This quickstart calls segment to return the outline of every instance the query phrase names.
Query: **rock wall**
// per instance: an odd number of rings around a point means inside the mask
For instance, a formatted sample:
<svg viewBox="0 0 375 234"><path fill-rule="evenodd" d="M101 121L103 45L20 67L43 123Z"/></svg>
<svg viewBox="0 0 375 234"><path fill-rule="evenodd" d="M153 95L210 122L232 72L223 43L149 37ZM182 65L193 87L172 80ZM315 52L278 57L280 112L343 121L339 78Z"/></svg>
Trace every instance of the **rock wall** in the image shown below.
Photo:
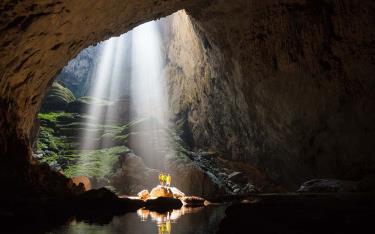
<svg viewBox="0 0 375 234"><path fill-rule="evenodd" d="M91 47L87 48L82 51L72 60L68 64L68 65L64 67L56 78L56 80L64 84L68 89L72 91L75 97L77 98L88 95L88 92L92 84L93 71L95 71L95 67L97 63L96 59L95 59L98 55L100 48L100 46L96 47Z"/></svg>
<svg viewBox="0 0 375 234"><path fill-rule="evenodd" d="M185 8L192 18L194 28L202 42L193 42L198 50L203 51L202 56L185 58L177 54L175 67L181 77L189 76L195 82L185 83L173 83L173 87L182 87L185 97L173 100L176 112L188 118L192 137L192 143L228 153L231 158L253 164L264 169L274 179L291 187L308 178L321 177L359 178L365 174L374 172L375 159L373 142L375 125L374 70L374 47L375 3L370 0L357 1L345 0L266 0L204 1L190 0L152 1L144 0L79 2L75 1L44 1L39 3L24 0L0 2L0 49L0 130L0 150L1 180L19 176L6 176L13 167L21 168L28 167L30 158L29 132L43 96L58 71L83 48L114 35L118 35L145 21L168 15L179 9ZM176 35L181 41L195 39ZM194 60L204 63L197 66L192 65ZM170 48L178 53L178 48Z"/></svg>
<svg viewBox="0 0 375 234"><path fill-rule="evenodd" d="M373 142L375 132L374 63L374 33L375 19L374 15L375 5L373 1L300 1L235 1L225 7L225 1L219 1L203 9L189 11L196 23L204 32L210 43L218 46L223 53L224 61L239 64L239 71L229 79L239 85L244 96L247 109L240 108L246 112L249 119L244 128L238 132L247 132L247 148L241 148L242 159L256 164L267 171L269 175L278 181L291 187L308 178L319 177L332 177L358 179L365 174L375 172L375 158ZM216 107L223 110L223 104ZM228 113L224 108L223 115ZM220 126L225 129L225 125Z"/></svg>
<svg viewBox="0 0 375 234"><path fill-rule="evenodd" d="M359 179L368 174L375 173L375 162L373 140L375 135L374 60L374 6L373 2L329 1L235 1L229 6L223 1L218 1L203 9L188 9L192 23L180 15L172 24L168 71L170 79L171 105L175 114L188 120L186 139L190 140L192 146L222 152L227 158L252 164L264 170L274 180L291 188L308 179L318 177L330 177L348 179Z"/></svg>
<svg viewBox="0 0 375 234"><path fill-rule="evenodd" d="M168 44L168 54L166 72L168 79L168 86L170 101L170 108L174 115L187 121L187 134L185 138L192 147L207 150L213 149L223 151L223 153L231 155L233 159L244 159L243 151L252 151L247 132L246 127L249 121L247 114L248 107L241 89L241 83L239 71L239 64L234 61L226 61L218 48L212 46L203 33L197 28L195 28L190 19L185 13L181 12L175 15L171 22L170 42Z"/></svg>

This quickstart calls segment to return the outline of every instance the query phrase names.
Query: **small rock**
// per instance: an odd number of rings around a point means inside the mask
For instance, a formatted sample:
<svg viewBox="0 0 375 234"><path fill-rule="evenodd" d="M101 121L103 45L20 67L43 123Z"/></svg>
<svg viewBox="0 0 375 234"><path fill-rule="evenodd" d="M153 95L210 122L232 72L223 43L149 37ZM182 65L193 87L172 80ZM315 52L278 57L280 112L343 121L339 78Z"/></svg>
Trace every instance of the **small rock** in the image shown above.
<svg viewBox="0 0 375 234"><path fill-rule="evenodd" d="M356 183L352 181L346 181L334 179L315 179L306 182L301 185L297 192L351 192L356 190Z"/></svg>
<svg viewBox="0 0 375 234"><path fill-rule="evenodd" d="M85 191L87 191L91 189L92 188L91 183L89 178L85 176L76 176L71 178L74 184L78 186L78 185L83 184L84 190Z"/></svg>
<svg viewBox="0 0 375 234"><path fill-rule="evenodd" d="M147 200L150 196L150 195L148 190L143 190L137 194L138 197L143 200Z"/></svg>

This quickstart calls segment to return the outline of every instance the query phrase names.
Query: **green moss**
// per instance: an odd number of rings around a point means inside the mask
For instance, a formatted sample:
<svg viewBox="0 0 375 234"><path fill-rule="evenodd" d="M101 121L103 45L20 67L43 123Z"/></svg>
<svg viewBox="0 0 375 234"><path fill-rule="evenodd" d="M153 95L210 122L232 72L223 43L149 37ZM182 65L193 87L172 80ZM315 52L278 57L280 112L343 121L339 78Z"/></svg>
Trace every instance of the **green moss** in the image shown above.
<svg viewBox="0 0 375 234"><path fill-rule="evenodd" d="M62 117L68 117L73 118L73 114L72 113L60 112L43 112L45 113L40 113L39 112L38 117L42 122L43 120L51 122L56 122Z"/></svg>
<svg viewBox="0 0 375 234"><path fill-rule="evenodd" d="M118 161L120 155L127 153L130 150L124 146L118 146L110 148L97 150L88 150L75 156L76 159L79 158L78 163L73 163L67 166L64 170L65 175L69 177L77 176L81 175L86 176L93 178L100 179L108 179L114 173L115 165Z"/></svg>

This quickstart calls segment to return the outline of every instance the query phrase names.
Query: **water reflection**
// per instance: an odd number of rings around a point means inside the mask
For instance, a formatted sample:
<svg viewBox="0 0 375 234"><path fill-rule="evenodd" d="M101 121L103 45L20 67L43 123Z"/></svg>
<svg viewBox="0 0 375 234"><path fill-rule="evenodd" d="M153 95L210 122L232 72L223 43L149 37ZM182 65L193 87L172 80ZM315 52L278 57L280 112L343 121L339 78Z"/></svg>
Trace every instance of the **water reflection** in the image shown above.
<svg viewBox="0 0 375 234"><path fill-rule="evenodd" d="M171 234L172 228L172 223L174 222L182 216L189 213L195 213L200 211L204 207L185 207L185 206L180 209L164 213L159 213L154 211L150 211L146 209L140 209L136 212L141 219L141 221L145 222L149 220L153 221L157 225L158 229L158 234Z"/></svg>
<svg viewBox="0 0 375 234"><path fill-rule="evenodd" d="M118 233L131 234L195 234L205 234L216 233L220 222L225 214L226 205L214 206L209 204L209 206L197 208L182 207L181 209L168 212L162 214L144 209L122 215L123 216L114 217L110 223L103 225L88 223L81 221L73 220L69 223L56 229L48 233L59 234L79 234L83 233L106 234Z"/></svg>

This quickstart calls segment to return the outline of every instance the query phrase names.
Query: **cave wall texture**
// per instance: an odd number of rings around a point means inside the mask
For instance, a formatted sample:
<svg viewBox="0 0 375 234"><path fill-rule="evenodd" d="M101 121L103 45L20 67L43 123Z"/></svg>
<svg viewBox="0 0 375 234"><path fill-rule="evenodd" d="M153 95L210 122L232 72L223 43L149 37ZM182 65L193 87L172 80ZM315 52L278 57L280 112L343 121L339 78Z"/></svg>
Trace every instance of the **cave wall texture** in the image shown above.
<svg viewBox="0 0 375 234"><path fill-rule="evenodd" d="M263 0L206 1L190 0L151 1L147 0L109 1L105 0L93 1L7 1L0 2L0 130L0 181L9 184L30 182L30 154L29 133L45 92L59 70L84 48L115 35L119 35L144 22L167 15L184 8L191 17L197 39L180 36L181 40L195 40L196 56L185 58L172 43L170 56L175 56L169 72L179 72L180 79L169 84L182 92L179 98L178 93L172 94L174 111L188 120L193 145L222 152L228 157L258 166L276 181L292 188L306 179L320 177L331 177L357 179L375 171L374 143L375 135L375 80L373 76L375 70L374 47L375 3L370 0Z"/></svg>

